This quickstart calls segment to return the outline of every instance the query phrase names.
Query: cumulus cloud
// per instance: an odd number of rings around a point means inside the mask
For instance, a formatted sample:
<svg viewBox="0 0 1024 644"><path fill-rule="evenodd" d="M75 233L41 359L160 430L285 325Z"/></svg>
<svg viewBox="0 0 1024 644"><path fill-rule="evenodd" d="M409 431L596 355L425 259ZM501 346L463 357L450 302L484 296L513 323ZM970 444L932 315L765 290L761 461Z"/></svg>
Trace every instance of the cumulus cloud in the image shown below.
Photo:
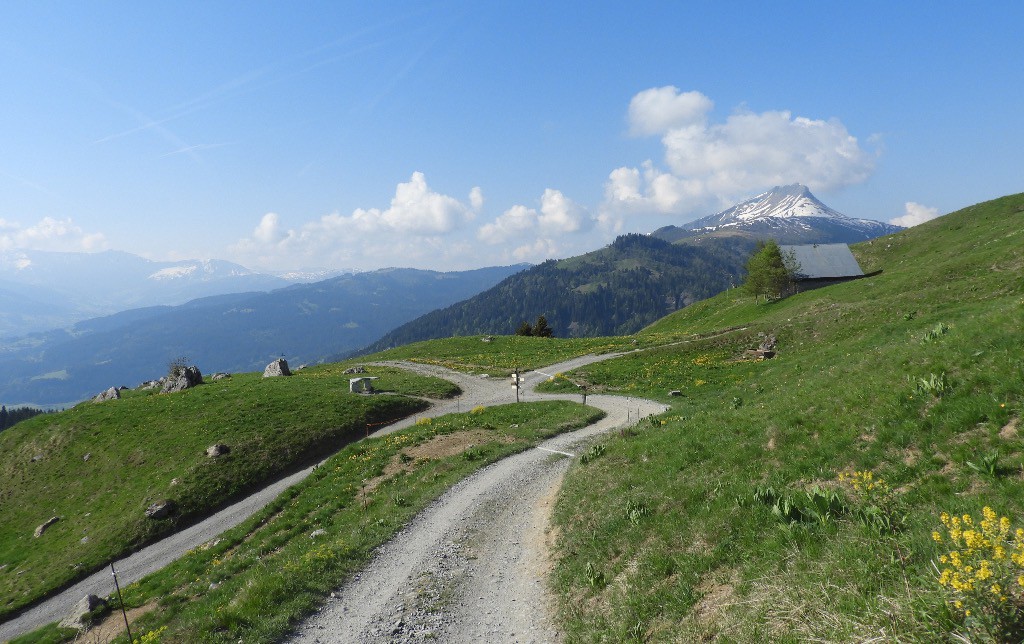
<svg viewBox="0 0 1024 644"><path fill-rule="evenodd" d="M813 190L826 192L862 182L870 176L875 166L875 155L866 150L838 119L812 119L784 110L756 113L742 108L716 124L708 119L714 103L700 92L682 92L670 86L645 90L634 96L629 107L630 131L636 134L661 135L666 169L658 169L651 160L638 167L620 167L611 172L605 187L605 208L615 212L650 212L690 214L712 206L724 206L771 186L802 182Z"/></svg>
<svg viewBox="0 0 1024 644"><path fill-rule="evenodd" d="M682 93L674 86L646 89L635 95L630 101L628 113L631 133L638 136L661 134L671 129L682 127L703 125L707 114L715 104L705 95L696 91Z"/></svg>
<svg viewBox="0 0 1024 644"><path fill-rule="evenodd" d="M551 237L588 231L595 223L584 208L574 202L558 190L546 189L541 197L539 210L520 205L516 205L510 208L492 222L481 226L478 232L478 238L489 244L499 244L512 240L520 240L530 237Z"/></svg>
<svg viewBox="0 0 1024 644"><path fill-rule="evenodd" d="M32 226L24 227L16 222L0 219L0 250L21 249L28 249L67 252L86 252L102 250L107 245L103 233L87 233L69 218L61 220L50 217L45 217Z"/></svg>
<svg viewBox="0 0 1024 644"><path fill-rule="evenodd" d="M330 213L296 228L284 228L277 213L266 213L249 236L240 240L228 249L238 258L263 266L286 266L332 264L348 266L355 258L379 256L379 266L398 258L406 265L419 259L437 259L454 249L442 243L445 238L475 218L477 209L483 205L482 191L476 187L469 193L469 206L453 197L430 190L423 172L414 172L408 182L398 184L388 208L358 208L349 215Z"/></svg>
<svg viewBox="0 0 1024 644"><path fill-rule="evenodd" d="M914 202L906 202L904 215L892 219L889 223L900 226L907 227L915 226L940 216L937 208L930 207Z"/></svg>

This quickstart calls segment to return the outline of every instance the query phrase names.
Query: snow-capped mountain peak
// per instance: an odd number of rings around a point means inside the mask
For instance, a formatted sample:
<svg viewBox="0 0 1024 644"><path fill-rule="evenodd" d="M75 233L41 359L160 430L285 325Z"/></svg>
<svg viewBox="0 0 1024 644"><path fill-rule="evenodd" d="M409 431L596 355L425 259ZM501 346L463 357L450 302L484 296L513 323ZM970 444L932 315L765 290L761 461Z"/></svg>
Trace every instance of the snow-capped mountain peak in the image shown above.
<svg viewBox="0 0 1024 644"><path fill-rule="evenodd" d="M831 219L850 220L850 218L830 208L821 202L801 183L784 186L777 186L768 191L713 216L717 225L727 225L734 222L752 221L772 217L786 218L803 217L822 217Z"/></svg>
<svg viewBox="0 0 1024 644"><path fill-rule="evenodd" d="M679 227L667 226L654 232L654 236L670 241L706 235L739 234L763 239L771 238L781 243L797 244L806 243L853 243L896 232L903 228L873 220L848 217L821 202L802 183L783 186L778 186L719 213L702 218Z"/></svg>

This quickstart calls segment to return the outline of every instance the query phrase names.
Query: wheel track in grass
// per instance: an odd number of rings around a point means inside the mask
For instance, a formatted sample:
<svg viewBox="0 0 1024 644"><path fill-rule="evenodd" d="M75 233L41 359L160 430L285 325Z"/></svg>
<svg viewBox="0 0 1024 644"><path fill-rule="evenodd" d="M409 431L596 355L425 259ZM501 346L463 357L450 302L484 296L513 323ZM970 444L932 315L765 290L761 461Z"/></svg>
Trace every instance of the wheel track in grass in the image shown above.
<svg viewBox="0 0 1024 644"><path fill-rule="evenodd" d="M481 527L465 532L460 544L473 553L473 539L494 539L480 522L488 511L527 530L526 537L506 539L501 551L506 561L535 568L541 565L537 548L528 549L524 546L541 540L549 506L540 501L556 492L570 461L567 457L541 450L531 450L496 463L460 483L442 498L459 493L454 490L474 487L478 478L489 478L503 490L516 488L516 504L505 504L508 492L492 495L471 493L480 503L469 524ZM311 466L277 481L205 519L115 562L119 582L125 586L167 565L187 552L246 520L288 488L306 478L316 466ZM377 430L369 436L381 436L413 425L419 418L437 416L515 401L515 390L505 378L484 378L420 363L392 362L381 363L451 380L464 390L457 399L437 401L430 409ZM108 567L29 608L0 625L0 643L65 617L74 605L87 594L106 596L114 591ZM550 449L571 453L579 443L596 434L634 423L642 417L665 410L663 405L640 399L588 394L587 403L606 411L606 418L586 428L550 439L542 445ZM535 386L548 378L547 373L558 373L622 355L617 353L581 357L523 374L519 398L525 402L544 400L580 400L580 395L536 393ZM497 583L492 591L477 582L484 577L467 573L459 588L475 588L480 603L493 604L506 594L509 581L499 569L491 576ZM494 624L494 633L520 631L518 626L501 631L502 617L491 615L485 607L482 624ZM544 584L518 573L514 583L543 588ZM546 598L533 609L541 611L539 623L552 624L543 614L549 604ZM383 548L383 552L414 529L409 526ZM461 623L477 613L468 609L451 623ZM462 639L454 633L442 641L482 641L487 639ZM482 570L491 564L475 560L471 570ZM509 473L519 468L519 484L513 484ZM418 526L432 510L428 509L412 522ZM313 619L323 619L327 611L322 611ZM454 533L442 531L450 542ZM546 636L532 641L549 641ZM324 641L362 641L341 639ZM506 473L494 474L495 469Z"/></svg>

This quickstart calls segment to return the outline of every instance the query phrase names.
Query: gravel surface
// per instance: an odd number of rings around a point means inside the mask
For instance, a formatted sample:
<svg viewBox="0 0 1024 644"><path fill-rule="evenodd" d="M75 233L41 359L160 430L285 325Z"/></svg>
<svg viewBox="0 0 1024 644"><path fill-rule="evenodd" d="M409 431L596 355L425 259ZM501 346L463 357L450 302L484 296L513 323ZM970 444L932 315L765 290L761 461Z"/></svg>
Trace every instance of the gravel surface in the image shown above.
<svg viewBox="0 0 1024 644"><path fill-rule="evenodd" d="M406 528L379 549L368 567L330 597L317 613L300 626L289 642L309 644L335 642L415 642L427 640L457 643L500 642L559 642L562 638L551 610L555 603L546 582L550 565L547 540L550 515L561 481L575 453L587 439L664 410L665 406L647 400L607 396L588 396L588 403L604 410L608 416L592 426L545 441L540 447L499 461L460 482L415 518ZM548 376L536 371L528 380L527 400L566 397L535 394L531 387ZM544 370L552 373L566 371L573 367L567 363Z"/></svg>
<svg viewBox="0 0 1024 644"><path fill-rule="evenodd" d="M318 614L301 627L297 641L319 642L408 641L431 636L445 642L546 642L559 640L547 608L553 604L546 595L544 537L552 501L571 458L539 448L501 461L458 484L383 548L369 568L330 600ZM155 571L248 518L312 471L312 466L276 482L195 525L151 545L115 563L120 584L127 585ZM410 363L386 363L456 382L464 391L458 399L437 402L431 409L376 431L374 437L408 427L419 419L515 401L515 390L506 379L464 374L433 366ZM0 642L62 619L85 594L110 595L114 590L109 568L100 571L0 625ZM662 411L665 406L641 399L590 395L586 402L605 411L609 416L592 426L548 440L542 448L572 453L579 443L592 435L637 422L641 417ZM525 374L519 400L566 399L579 400L581 396L538 394L532 389L551 375L622 354L589 355ZM362 625L357 633L348 623L355 619Z"/></svg>

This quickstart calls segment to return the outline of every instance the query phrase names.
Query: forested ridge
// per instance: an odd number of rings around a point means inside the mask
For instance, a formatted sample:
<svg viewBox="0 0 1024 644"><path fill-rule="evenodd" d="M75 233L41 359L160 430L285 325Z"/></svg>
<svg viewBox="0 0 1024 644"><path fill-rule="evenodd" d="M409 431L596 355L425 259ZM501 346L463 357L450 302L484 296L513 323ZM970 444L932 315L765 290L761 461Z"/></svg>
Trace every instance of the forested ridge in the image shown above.
<svg viewBox="0 0 1024 644"><path fill-rule="evenodd" d="M490 333L511 335L523 321L531 321L543 314L557 337L587 337L633 333L676 309L714 295L742 281L744 265L754 241L742 239L713 239L687 244L673 244L646 235L631 234L621 236L603 249L565 260L550 260L508 278L489 290L462 302L431 312L388 333L366 350L373 351L431 338Z"/></svg>

